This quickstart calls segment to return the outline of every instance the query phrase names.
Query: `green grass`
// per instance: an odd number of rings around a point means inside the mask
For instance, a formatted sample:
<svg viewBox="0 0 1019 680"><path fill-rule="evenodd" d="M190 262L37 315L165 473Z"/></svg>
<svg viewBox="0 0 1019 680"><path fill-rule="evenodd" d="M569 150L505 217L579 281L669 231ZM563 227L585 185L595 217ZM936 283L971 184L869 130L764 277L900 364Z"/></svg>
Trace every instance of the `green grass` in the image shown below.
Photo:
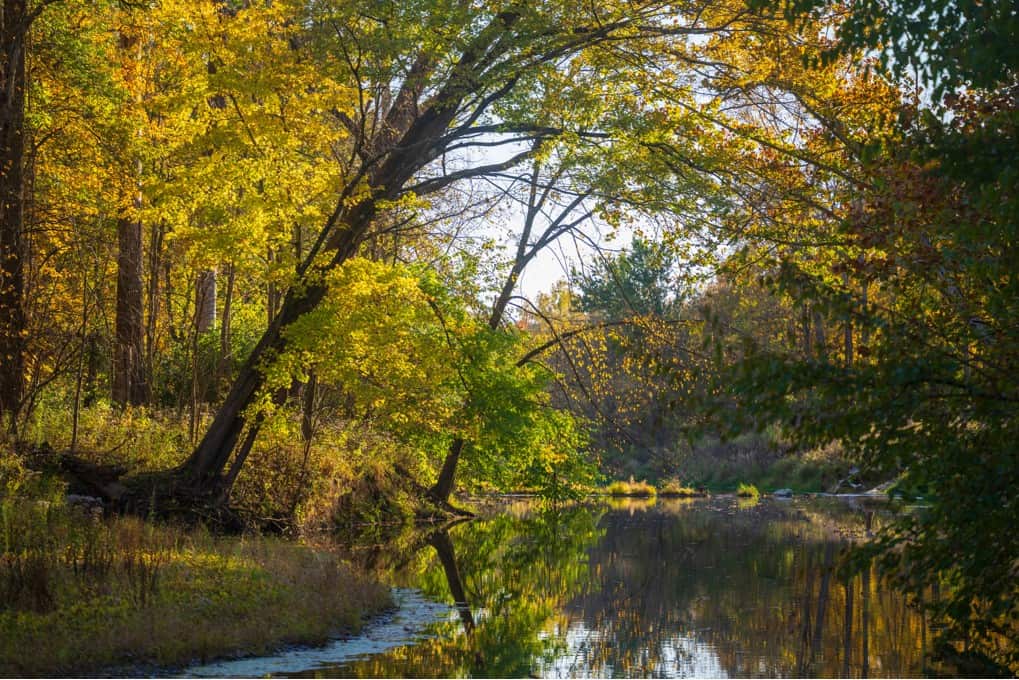
<svg viewBox="0 0 1019 680"><path fill-rule="evenodd" d="M657 489L652 485L644 481L637 482L632 479L628 481L615 481L609 484L605 489L605 493L611 496L653 497L657 495Z"/></svg>
<svg viewBox="0 0 1019 680"><path fill-rule="evenodd" d="M364 616L392 605L388 589L358 573L329 551L280 540L261 538L231 539L213 537L206 532L154 525L135 518L101 518L63 504L55 497L24 498L8 494L0 504L0 676L68 675L98 672L105 668L131 664L179 665L239 653L260 653L288 643L316 644L343 630L358 630Z"/></svg>
<svg viewBox="0 0 1019 680"><path fill-rule="evenodd" d="M840 445L836 443L806 451L795 451L776 428L770 428L765 433L744 435L725 442L710 436L697 440L673 473L695 486L701 486L715 493L735 492L741 482L755 485L764 492L786 487L797 493L827 492L833 489L839 481L847 478L853 465ZM877 478L858 479L866 489L886 480ZM841 491L850 490L844 486Z"/></svg>

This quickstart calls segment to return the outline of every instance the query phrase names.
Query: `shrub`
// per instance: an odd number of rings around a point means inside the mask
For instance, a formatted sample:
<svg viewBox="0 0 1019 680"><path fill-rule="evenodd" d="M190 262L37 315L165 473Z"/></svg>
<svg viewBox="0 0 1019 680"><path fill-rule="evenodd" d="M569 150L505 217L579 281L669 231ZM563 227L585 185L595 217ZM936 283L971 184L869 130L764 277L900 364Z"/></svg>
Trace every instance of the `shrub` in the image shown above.
<svg viewBox="0 0 1019 680"><path fill-rule="evenodd" d="M656 488L645 481L636 482L632 478L628 481L615 481L608 485L605 490L608 495L613 496L627 496L648 497L655 496L657 492Z"/></svg>
<svg viewBox="0 0 1019 680"><path fill-rule="evenodd" d="M704 495L704 494L691 487L682 485L681 481L672 479L665 482L658 491L658 496L687 497L694 497Z"/></svg>
<svg viewBox="0 0 1019 680"><path fill-rule="evenodd" d="M738 497L745 498L752 498L756 499L760 497L760 492L757 487L751 484L739 483L736 493Z"/></svg>

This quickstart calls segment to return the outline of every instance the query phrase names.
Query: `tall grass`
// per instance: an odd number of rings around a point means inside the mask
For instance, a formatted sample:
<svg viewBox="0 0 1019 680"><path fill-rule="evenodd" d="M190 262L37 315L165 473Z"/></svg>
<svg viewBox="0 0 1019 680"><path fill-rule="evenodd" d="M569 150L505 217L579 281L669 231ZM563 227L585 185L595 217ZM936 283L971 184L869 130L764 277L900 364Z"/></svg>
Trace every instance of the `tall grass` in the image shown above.
<svg viewBox="0 0 1019 680"><path fill-rule="evenodd" d="M611 496L651 497L657 495L657 489L652 485L644 481L635 482L632 478L628 481L615 481L609 484L605 489L605 493Z"/></svg>
<svg viewBox="0 0 1019 680"><path fill-rule="evenodd" d="M7 493L0 504L0 676L90 673L113 665L146 663L172 665L243 651L255 653L286 642L318 643L341 629L358 629L363 615L390 606L388 589L359 575L328 551L265 538L221 539L204 532L152 525L136 518L105 518L50 498Z"/></svg>
<svg viewBox="0 0 1019 680"><path fill-rule="evenodd" d="M658 489L659 496L686 498L696 497L706 495L694 488L683 484L678 479L671 479L665 481Z"/></svg>

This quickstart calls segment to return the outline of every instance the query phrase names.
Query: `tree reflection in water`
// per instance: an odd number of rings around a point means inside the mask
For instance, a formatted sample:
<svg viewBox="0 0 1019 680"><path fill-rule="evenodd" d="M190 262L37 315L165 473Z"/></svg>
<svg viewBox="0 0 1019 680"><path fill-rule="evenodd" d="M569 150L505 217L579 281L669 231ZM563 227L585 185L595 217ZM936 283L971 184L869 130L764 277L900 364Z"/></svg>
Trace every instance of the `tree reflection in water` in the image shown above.
<svg viewBox="0 0 1019 680"><path fill-rule="evenodd" d="M838 569L841 554L850 541L865 534L866 512L838 503L767 501L746 509L726 499L690 502L639 502L551 511L512 511L431 534L424 547L395 577L457 607L449 620L436 626L434 639L325 671L350 676L499 676L742 676L899 677L919 675L923 660L924 623L919 612L868 570L851 578Z"/></svg>

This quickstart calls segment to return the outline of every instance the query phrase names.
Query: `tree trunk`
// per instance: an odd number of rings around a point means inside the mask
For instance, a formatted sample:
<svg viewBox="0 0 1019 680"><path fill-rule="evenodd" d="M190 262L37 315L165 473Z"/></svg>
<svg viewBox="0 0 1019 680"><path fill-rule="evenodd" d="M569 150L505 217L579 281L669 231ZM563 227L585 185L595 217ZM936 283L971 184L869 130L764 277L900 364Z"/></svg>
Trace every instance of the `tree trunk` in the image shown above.
<svg viewBox="0 0 1019 680"><path fill-rule="evenodd" d="M278 314L281 296L277 286L275 282L270 281L267 286L267 290L266 307L268 324L271 324ZM272 269L275 259L275 255L271 247L267 254L269 269Z"/></svg>
<svg viewBox="0 0 1019 680"><path fill-rule="evenodd" d="M25 55L28 22L26 0L4 0L2 22L0 26L0 100L0 212L0 425L5 418L13 429L24 394L25 317L24 310L24 172L26 141L25 118L26 88Z"/></svg>
<svg viewBox="0 0 1019 680"><path fill-rule="evenodd" d="M302 400L302 408L301 431L303 441L310 442L314 434L315 427L315 422L314 418L317 393L317 373L311 372L308 380L303 389Z"/></svg>
<svg viewBox="0 0 1019 680"><path fill-rule="evenodd" d="M326 289L317 285L308 287L300 298L290 292L283 302L281 310L241 368L227 396L202 440L180 471L195 487L196 491L213 491L220 482L220 477L233 451L245 423L243 414L265 382L259 366L263 357L281 352L285 349L284 329L305 313L315 308L325 295ZM251 429L257 431L254 422Z"/></svg>
<svg viewBox="0 0 1019 680"><path fill-rule="evenodd" d="M148 385L146 380L143 347L144 324L143 310L142 243L142 226L140 222L123 216L118 222L117 290L115 332L113 399L116 403L139 405L148 402Z"/></svg>
<svg viewBox="0 0 1019 680"><path fill-rule="evenodd" d="M852 367L854 350L853 341L853 327L851 310L847 310L846 320L844 326L844 352L845 366L847 369ZM846 290L850 290L849 286L850 282L848 273L843 273L843 284Z"/></svg>
<svg viewBox="0 0 1019 680"><path fill-rule="evenodd" d="M88 305L88 293L87 278L82 286L81 327L80 333L81 341L78 358L72 412L72 430L69 448L71 455L76 452L80 413L86 359L87 355L89 310Z"/></svg>
<svg viewBox="0 0 1019 680"><path fill-rule="evenodd" d="M147 312L145 331L145 376L153 376L155 371L155 360L157 345L157 334L160 304L160 274L162 270L162 252L165 233L165 227L161 224L151 228L148 261Z"/></svg>
<svg viewBox="0 0 1019 680"><path fill-rule="evenodd" d="M816 353L819 360L825 363L828 359L827 346L827 338L824 323L824 319L820 311L814 311L814 322Z"/></svg>
<svg viewBox="0 0 1019 680"><path fill-rule="evenodd" d="M448 451L438 478L435 484L430 491L430 495L436 500L442 502L447 502L453 490L455 483L455 475L459 460L463 450L465 443L462 438L458 437L453 440Z"/></svg>
<svg viewBox="0 0 1019 680"><path fill-rule="evenodd" d="M142 161L136 156L131 165L133 174L128 183L133 185L133 195L124 196L120 216L117 222L118 240L117 279L114 362L113 401L119 404L141 405L148 401L148 383L145 370L147 362L144 347L145 321L144 316L143 249L141 221L131 214L131 208L140 209L142 204L141 183ZM126 28L119 33L119 47L124 53L124 67L129 89L134 89L133 98L136 104L140 101L140 92L136 83L137 75L132 67L139 62L141 41Z"/></svg>
<svg viewBox="0 0 1019 680"><path fill-rule="evenodd" d="M488 327L493 331L499 328L519 277L529 261L535 256L536 250L528 252L527 248L535 219L539 212L535 202L537 193L538 164L533 169L528 211L524 226L518 242L514 263L494 304L488 320ZM449 448L437 481L430 491L432 498L442 503L447 503L454 487L455 473L465 443L462 438L456 436Z"/></svg>
<svg viewBox="0 0 1019 680"><path fill-rule="evenodd" d="M868 288L869 290L868 282L864 279L861 289L861 308L864 315L868 314ZM861 332L861 345L866 351L869 347L870 333L869 324L865 317Z"/></svg>
<svg viewBox="0 0 1019 680"><path fill-rule="evenodd" d="M199 274L196 283L196 317L197 331L199 335L203 334L213 329L216 323L216 306L217 282L215 269L204 270Z"/></svg>
<svg viewBox="0 0 1019 680"><path fill-rule="evenodd" d="M430 489L429 494L433 499L442 503L448 503L455 485L455 474L465 443L461 437L456 437L451 443L446 455L438 478L434 486ZM515 266L508 277L493 307L488 323L489 328L493 330L497 329L501 323L504 314L521 269Z"/></svg>
<svg viewBox="0 0 1019 680"><path fill-rule="evenodd" d="M232 361L232 315L234 288L236 273L233 265L228 265L227 279L220 330L220 354L217 366L218 381L222 382L229 378Z"/></svg>
<svg viewBox="0 0 1019 680"><path fill-rule="evenodd" d="M812 345L811 322L811 314L808 307L804 306L801 316L802 331L803 353L806 359L812 358Z"/></svg>
<svg viewBox="0 0 1019 680"><path fill-rule="evenodd" d="M188 482L195 493L225 496L223 472L238 442L239 437L245 425L244 413L256 397L264 382L260 366L265 357L279 354L287 347L283 331L304 314L314 309L328 292L325 286L317 283L291 288L283 300L279 311L238 373L227 396L198 446L178 471ZM354 255L375 215L375 201L368 199L354 208L344 228L334 243L335 254L325 268L334 268ZM249 429L250 436L257 435L258 423L254 422Z"/></svg>
<svg viewBox="0 0 1019 680"><path fill-rule="evenodd" d="M287 292L263 336L239 372L229 393L199 445L178 471L195 494L222 492L223 472L245 427L244 413L253 402L264 382L260 364L268 357L286 350L285 329L320 303L326 293L322 275L340 265L354 255L367 237L381 201L394 200L421 168L442 154L455 137L447 132L460 111L461 104L478 93L471 83L482 83L481 72L499 55L491 53L494 38L507 34L519 17L514 12L500 15L465 48L444 83L437 87L431 104L421 110L419 99L423 96L428 78L437 67L427 51L420 54L386 116L378 138L368 141L358 156L375 159L366 170L367 184L374 189L371 196L348 208L342 195L326 225L320 242L316 242L301 268L304 280ZM324 252L334 253L327 263L312 265ZM499 96L506 95L517 81L514 77L499 92ZM258 432L255 421L248 430Z"/></svg>

